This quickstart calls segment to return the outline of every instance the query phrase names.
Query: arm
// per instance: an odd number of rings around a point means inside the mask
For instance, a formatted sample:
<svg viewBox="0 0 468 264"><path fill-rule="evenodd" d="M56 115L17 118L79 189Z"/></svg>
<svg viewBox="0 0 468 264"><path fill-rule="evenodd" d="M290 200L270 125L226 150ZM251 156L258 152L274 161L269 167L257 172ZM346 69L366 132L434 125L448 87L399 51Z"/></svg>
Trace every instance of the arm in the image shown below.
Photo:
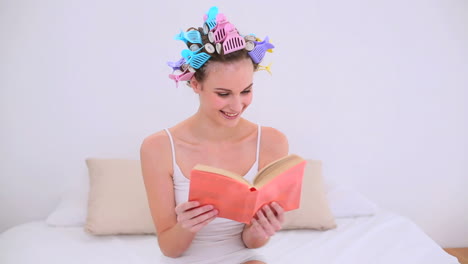
<svg viewBox="0 0 468 264"><path fill-rule="evenodd" d="M270 237L280 230L284 220L284 211L279 204L274 202L265 206L257 212L256 216L252 219L251 224L245 226L242 235L243 243L249 248L257 248L263 246L268 242ZM271 162L272 162L289 154L289 147L287 139L284 134L274 128L264 127L262 129L262 133L259 166L259 170Z"/></svg>
<svg viewBox="0 0 468 264"><path fill-rule="evenodd" d="M183 203L176 207L172 177L172 160L170 143L164 132L159 132L145 139L141 145L140 154L143 177L151 213L156 230L158 242L161 250L163 254L169 257L179 257L188 249L196 233L204 226L214 219L217 212L209 205L199 207L198 202L189 202Z"/></svg>

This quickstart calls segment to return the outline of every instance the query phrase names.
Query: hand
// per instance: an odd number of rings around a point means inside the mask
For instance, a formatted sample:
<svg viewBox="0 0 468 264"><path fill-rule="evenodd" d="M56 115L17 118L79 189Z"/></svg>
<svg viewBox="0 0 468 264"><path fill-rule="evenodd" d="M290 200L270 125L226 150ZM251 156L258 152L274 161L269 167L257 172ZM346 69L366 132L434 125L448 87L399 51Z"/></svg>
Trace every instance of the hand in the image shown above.
<svg viewBox="0 0 468 264"><path fill-rule="evenodd" d="M269 237L274 235L276 232L280 230L284 221L284 210L278 203L274 202L269 205L265 205L257 211L256 215L251 221L251 230L252 234L256 237L260 237L265 239Z"/></svg>
<svg viewBox="0 0 468 264"><path fill-rule="evenodd" d="M191 232L195 233L201 230L205 226L217 217L218 211L211 205L206 205L200 206L199 202L195 201L190 201L188 202L182 203L176 206L175 210L177 217L177 222L185 229Z"/></svg>

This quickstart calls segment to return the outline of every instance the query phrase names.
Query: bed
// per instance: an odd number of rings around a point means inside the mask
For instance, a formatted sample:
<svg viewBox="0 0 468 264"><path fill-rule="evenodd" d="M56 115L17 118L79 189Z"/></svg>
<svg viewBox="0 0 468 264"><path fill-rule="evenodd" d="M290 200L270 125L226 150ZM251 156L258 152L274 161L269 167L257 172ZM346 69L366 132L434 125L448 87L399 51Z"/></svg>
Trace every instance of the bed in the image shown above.
<svg viewBox="0 0 468 264"><path fill-rule="evenodd" d="M337 219L337 225L335 229L325 231L307 230L290 230L282 231L275 235L267 246L259 250L271 259L268 263L334 263L384 263L439 264L459 263L456 258L448 254L427 236L413 222L399 215L381 210L374 215L359 217ZM36 221L13 227L0 235L0 263L7 264L46 263L50 264L59 263L115 263L160 263L161 254L157 245L155 235L126 235L96 236L88 233L81 227L51 227L43 221Z"/></svg>
<svg viewBox="0 0 468 264"><path fill-rule="evenodd" d="M94 164L88 160L90 182L84 183L78 192L67 192L58 206L46 219L14 226L0 234L0 263L7 264L46 263L50 264L59 263L114 263L162 263L162 255L159 249L155 235L148 231L127 228L135 223L128 220L128 214L140 219L148 216L142 216L141 209L145 206L135 206L135 198L128 205L119 200L119 212L123 211L121 216L104 208L111 208L108 201L118 199L111 194L117 193L120 198L125 195L121 192L115 192L119 187L118 182L128 190L129 179L133 181L139 177L117 176L119 174L131 175L140 169L137 161L112 161L94 160ZM267 245L257 250L269 258L268 264L279 263L379 263L444 264L459 263L456 258L448 254L408 218L385 209L381 208L351 187L329 182L322 182L320 163L308 162L314 166L308 168L308 173L321 181L314 181L313 185L323 187L306 193L314 193L315 197L301 197L314 201L315 208L314 215L320 218L317 208L318 193L325 196L326 208L333 218L333 225L325 228L323 222L313 228L302 227L298 228L290 227L275 234ZM141 184L134 184L136 191L141 190ZM305 183L312 184L311 175ZM145 224L138 222L136 226L140 227ZM105 175L113 175L107 181ZM100 188L98 182L105 183ZM114 184L109 188L110 180ZM113 192L104 192L106 188ZM304 219L303 213L300 219Z"/></svg>

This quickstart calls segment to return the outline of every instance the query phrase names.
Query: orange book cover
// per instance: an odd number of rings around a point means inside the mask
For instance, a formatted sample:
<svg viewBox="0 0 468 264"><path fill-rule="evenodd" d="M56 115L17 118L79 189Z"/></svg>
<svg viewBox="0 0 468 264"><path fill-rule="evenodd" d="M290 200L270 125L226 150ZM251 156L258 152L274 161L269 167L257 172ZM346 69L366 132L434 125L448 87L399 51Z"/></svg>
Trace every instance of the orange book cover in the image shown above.
<svg viewBox="0 0 468 264"><path fill-rule="evenodd" d="M218 217L226 218L244 223L249 223L259 209L264 205L274 201L280 204L286 212L299 208L300 203L302 180L306 161L302 158L295 154L291 154L271 163L257 173L253 183L248 182L242 176L229 171L213 167L202 165L195 166L191 171L190 180L189 201L198 201L202 204L212 204L218 211Z"/></svg>

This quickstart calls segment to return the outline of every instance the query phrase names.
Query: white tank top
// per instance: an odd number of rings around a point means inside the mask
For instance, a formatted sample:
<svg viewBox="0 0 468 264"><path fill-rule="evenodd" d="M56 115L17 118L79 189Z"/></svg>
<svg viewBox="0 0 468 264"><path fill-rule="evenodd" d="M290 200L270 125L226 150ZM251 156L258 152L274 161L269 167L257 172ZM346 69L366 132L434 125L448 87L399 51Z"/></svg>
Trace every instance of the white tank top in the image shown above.
<svg viewBox="0 0 468 264"><path fill-rule="evenodd" d="M256 251L247 249L243 243L241 235L245 224L227 219L218 217L198 232L193 240L191 245L188 250L184 253L182 258L172 259L171 263L182 261L201 261L201 263L208 263L206 258L209 256L219 261L221 257L226 261L229 259L233 260L236 259L261 259L261 257L253 257ZM173 171L173 181L176 205L188 201L190 180L184 176L175 158L175 145L171 134L167 128L165 130L170 139L172 151ZM261 126L258 124L256 159L249 171L243 177L251 183L258 171L258 166L261 132Z"/></svg>

